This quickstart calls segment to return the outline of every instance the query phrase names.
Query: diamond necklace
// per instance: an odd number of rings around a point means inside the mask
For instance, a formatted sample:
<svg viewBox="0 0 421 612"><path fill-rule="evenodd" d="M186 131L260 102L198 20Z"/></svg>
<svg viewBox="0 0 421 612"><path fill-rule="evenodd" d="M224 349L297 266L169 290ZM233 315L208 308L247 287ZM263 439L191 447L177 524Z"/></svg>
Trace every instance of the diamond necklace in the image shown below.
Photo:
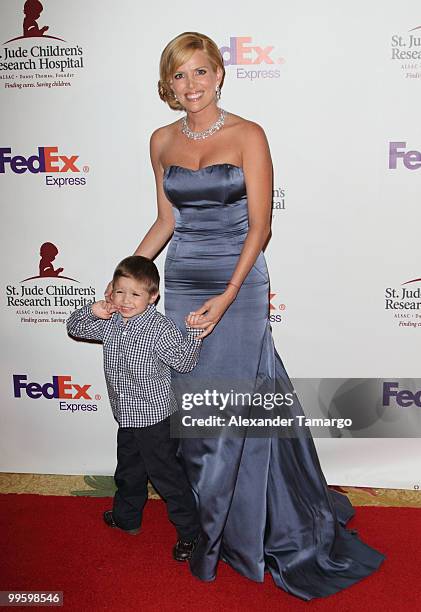
<svg viewBox="0 0 421 612"><path fill-rule="evenodd" d="M215 123L205 130L198 132L193 131L188 127L187 120L187 115L181 119L182 127L181 132L186 135L189 139L198 140L207 138L223 127L225 119L226 112L221 107L219 116Z"/></svg>

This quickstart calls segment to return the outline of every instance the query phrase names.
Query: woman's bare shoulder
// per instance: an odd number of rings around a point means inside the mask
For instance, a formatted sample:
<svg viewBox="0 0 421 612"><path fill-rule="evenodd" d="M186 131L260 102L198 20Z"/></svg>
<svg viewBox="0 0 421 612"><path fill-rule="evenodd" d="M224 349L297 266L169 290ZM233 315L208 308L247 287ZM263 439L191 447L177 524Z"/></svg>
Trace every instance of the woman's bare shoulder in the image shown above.
<svg viewBox="0 0 421 612"><path fill-rule="evenodd" d="M163 141L166 141L177 133L177 127L180 123L180 119L179 119L171 123L158 128L153 131L150 138L151 142L155 142L158 144Z"/></svg>
<svg viewBox="0 0 421 612"><path fill-rule="evenodd" d="M256 122L231 113L229 113L229 119L232 129L236 131L241 138L242 139L254 138L258 138L264 136L264 131L262 127Z"/></svg>
<svg viewBox="0 0 421 612"><path fill-rule="evenodd" d="M264 130L258 123L234 114L230 113L230 121L232 132L232 136L231 141L236 143L236 146L242 151L247 148L249 149L251 145L258 148L262 146L267 147L267 139Z"/></svg>
<svg viewBox="0 0 421 612"><path fill-rule="evenodd" d="M179 120L167 125L162 126L153 131L150 138L150 150L152 161L153 163L161 159L163 152L169 148L173 139L179 131Z"/></svg>

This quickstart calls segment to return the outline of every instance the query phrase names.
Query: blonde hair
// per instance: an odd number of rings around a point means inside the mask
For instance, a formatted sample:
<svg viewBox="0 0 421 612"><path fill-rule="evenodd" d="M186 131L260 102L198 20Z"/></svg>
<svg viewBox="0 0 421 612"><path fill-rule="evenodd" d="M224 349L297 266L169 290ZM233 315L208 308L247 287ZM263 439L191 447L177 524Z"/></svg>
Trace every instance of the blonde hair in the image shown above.
<svg viewBox="0 0 421 612"><path fill-rule="evenodd" d="M222 77L219 87L222 89L225 76L225 70L221 54L215 42L206 35L196 32L184 32L176 37L168 43L161 54L160 63L160 79L158 82L158 92L161 99L169 105L172 110L183 110L183 106L175 99L169 82L177 68L189 60L196 50L201 50L205 52L214 71L219 67L222 71Z"/></svg>

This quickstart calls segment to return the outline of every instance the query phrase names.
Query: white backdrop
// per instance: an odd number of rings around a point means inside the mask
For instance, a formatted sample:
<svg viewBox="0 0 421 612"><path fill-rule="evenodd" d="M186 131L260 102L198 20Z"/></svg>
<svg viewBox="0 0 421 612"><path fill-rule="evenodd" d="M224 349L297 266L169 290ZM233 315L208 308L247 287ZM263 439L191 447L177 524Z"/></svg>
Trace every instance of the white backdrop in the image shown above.
<svg viewBox="0 0 421 612"><path fill-rule="evenodd" d="M1 7L0 34L1 164L2 205L2 313L1 440L0 471L111 475L115 464L115 426L107 400L99 347L69 340L63 322L74 307L67 300L100 298L118 260L131 253L155 218L154 178L149 159L149 138L152 130L181 116L167 108L156 95L160 52L169 40L185 30L202 31L226 48L227 73L220 106L263 125L268 137L274 162L273 238L266 252L271 277L273 334L290 375L295 378L410 379L418 378L421 311L421 281L403 284L421 277L418 237L421 133L419 110L421 78L421 8L415 0L395 2L271 1L258 8L254 2L228 3L216 0L204 14L192 0L180 4L157 2L145 6L134 2L44 0L37 27L50 26L43 37L21 38L24 1L10 0ZM421 461L419 438L404 438L406 417L411 413L412 435L421 435L421 407L415 404L405 411L395 402L386 416L397 423L393 438L316 439L322 464L330 484L417 488ZM87 398L43 398L41 387L55 377L66 376L65 384L89 385ZM57 147L53 165L64 171L32 172L25 168L25 159L38 154L38 147ZM48 265L62 270L57 278L39 277L40 248L46 241L56 246L56 257ZM407 143L398 150L414 152L389 163L389 142ZM13 381L37 384L14 391ZM74 397L78 388L71 387L60 394ZM68 180L61 187L53 181L58 178ZM156 261L162 273L164 255ZM68 63L47 67L47 61ZM52 396L53 386L43 389Z"/></svg>

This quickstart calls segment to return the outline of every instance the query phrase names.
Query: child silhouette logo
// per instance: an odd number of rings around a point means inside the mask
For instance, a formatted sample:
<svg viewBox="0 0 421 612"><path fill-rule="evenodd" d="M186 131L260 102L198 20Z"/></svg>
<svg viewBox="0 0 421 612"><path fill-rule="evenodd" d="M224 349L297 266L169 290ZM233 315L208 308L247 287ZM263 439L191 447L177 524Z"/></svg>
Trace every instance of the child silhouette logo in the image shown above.
<svg viewBox="0 0 421 612"><path fill-rule="evenodd" d="M37 23L37 20L40 16L43 10L43 6L39 0L26 0L24 7L24 11L25 17L23 23L23 33L24 37L32 37L43 36L45 32L49 29L49 26L44 26L40 29Z"/></svg>
<svg viewBox="0 0 421 612"><path fill-rule="evenodd" d="M41 246L40 251L40 255L41 259L39 265L39 277L55 277L60 276L60 274L65 269L61 268L54 269L53 262L56 257L58 253L58 248L54 244L50 242L46 242Z"/></svg>
<svg viewBox="0 0 421 612"><path fill-rule="evenodd" d="M72 278L64 276L61 274L65 269L61 267L55 268L53 263L59 252L58 248L52 242L46 242L41 245L39 255L40 255L39 270L39 275L27 278L20 282L24 282L38 278L53 277L57 277L76 282L80 282Z"/></svg>
<svg viewBox="0 0 421 612"><path fill-rule="evenodd" d="M41 37L64 41L64 39L52 36L46 35L45 34L49 28L48 24L41 27L39 27L37 20L39 19L44 8L40 0L26 0L24 4L23 13L24 13L23 26L23 35L9 40L2 44L6 44L23 38Z"/></svg>

